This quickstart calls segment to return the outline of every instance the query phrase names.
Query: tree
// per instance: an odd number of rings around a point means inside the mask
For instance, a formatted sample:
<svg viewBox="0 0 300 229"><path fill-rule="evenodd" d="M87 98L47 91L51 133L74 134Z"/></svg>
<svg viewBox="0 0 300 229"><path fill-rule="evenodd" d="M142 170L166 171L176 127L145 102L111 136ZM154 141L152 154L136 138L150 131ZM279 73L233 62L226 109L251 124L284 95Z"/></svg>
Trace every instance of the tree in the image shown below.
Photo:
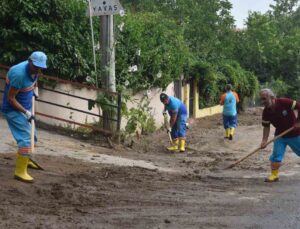
<svg viewBox="0 0 300 229"><path fill-rule="evenodd" d="M1 12L0 13L0 62L10 65L14 64L28 57L33 50L41 50L48 54L49 62L49 66L48 73L69 79L75 79L90 74L90 70L92 65L92 57L89 26L88 19L85 14L86 7L86 2L82 0L38 0L34 1L26 0L17 0L13 1L7 0L2 0L0 3Z"/></svg>
<svg viewBox="0 0 300 229"><path fill-rule="evenodd" d="M136 91L143 89L147 89L155 86L164 88L175 79L177 79L183 71L183 67L188 58L188 51L184 42L182 29L172 20L164 17L159 13L139 13L133 14L129 13L117 23L121 26L117 34L116 55L117 61L116 68L118 85L129 86Z"/></svg>
<svg viewBox="0 0 300 229"><path fill-rule="evenodd" d="M299 21L300 15L300 7L296 7L300 0L276 0L276 5L272 5L272 10L264 14L254 12L249 15L247 23L247 29L237 34L236 38L240 39L243 42L242 45L237 45L235 56L245 68L256 73L261 84L271 86L278 89L278 85L282 85L282 90L278 90L281 96L285 96L292 97L296 99L300 99L300 94L298 88L300 84L299 78L300 74L300 55L299 57L300 47L299 37L300 25Z"/></svg>

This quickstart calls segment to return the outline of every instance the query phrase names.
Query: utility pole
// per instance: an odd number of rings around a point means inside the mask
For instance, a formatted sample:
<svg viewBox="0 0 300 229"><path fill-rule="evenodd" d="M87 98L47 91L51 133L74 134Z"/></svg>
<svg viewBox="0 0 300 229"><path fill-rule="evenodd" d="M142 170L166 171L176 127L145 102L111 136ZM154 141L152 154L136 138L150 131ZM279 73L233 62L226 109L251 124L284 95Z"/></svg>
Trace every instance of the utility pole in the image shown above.
<svg viewBox="0 0 300 229"><path fill-rule="evenodd" d="M112 92L116 92L115 73L115 54L114 41L113 20L113 15L104 15L100 17L100 22L101 26L100 31L101 35L100 39L101 55L101 65L102 69L101 74L102 74L103 86L107 89Z"/></svg>
<svg viewBox="0 0 300 229"><path fill-rule="evenodd" d="M89 0L89 8L87 12L88 15L96 16L100 16L100 39L101 61L101 66L100 64L101 74L102 86L106 89L111 92L116 92L115 66L115 49L114 45L113 14L124 14L124 10L120 4L118 0ZM108 130L112 130L114 126L111 124L110 119L116 119L117 113L111 110L106 109L102 107L103 115L103 128ZM105 96L111 103L115 103L114 98L107 93Z"/></svg>
<svg viewBox="0 0 300 229"><path fill-rule="evenodd" d="M108 90L112 92L116 92L115 73L115 55L114 42L113 19L113 15L104 15L100 17L100 23L101 27L100 30L100 34L101 60L101 74L103 82L103 86ZM103 110L103 129L111 129L114 127L110 123L109 117L114 118L115 114L106 110ZM109 101L113 102L110 98ZM107 94L106 97L110 97Z"/></svg>

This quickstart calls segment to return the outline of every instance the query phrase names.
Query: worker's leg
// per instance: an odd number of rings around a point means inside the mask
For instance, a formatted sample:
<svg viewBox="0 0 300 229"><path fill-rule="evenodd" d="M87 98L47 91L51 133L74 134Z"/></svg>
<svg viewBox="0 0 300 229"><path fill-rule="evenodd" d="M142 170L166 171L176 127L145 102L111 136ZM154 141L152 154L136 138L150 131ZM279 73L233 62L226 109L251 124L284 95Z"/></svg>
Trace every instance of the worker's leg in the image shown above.
<svg viewBox="0 0 300 229"><path fill-rule="evenodd" d="M271 174L267 179L266 177L265 182L275 182L279 180L279 169L281 165L282 160L283 160L287 144L287 143L284 138L278 138L278 139L274 141L273 152L269 159L270 159L271 165Z"/></svg>
<svg viewBox="0 0 300 229"><path fill-rule="evenodd" d="M177 125L176 124L172 127L171 132L172 143L171 146L167 148L170 151L176 151L178 150L178 146L179 142L178 135Z"/></svg>
<svg viewBox="0 0 300 229"><path fill-rule="evenodd" d="M229 138L230 132L229 117L230 116L227 116L223 115L223 124L225 131L224 138L227 138L225 139Z"/></svg>
<svg viewBox="0 0 300 229"><path fill-rule="evenodd" d="M184 113L184 115L180 115L178 118L178 120L176 124L177 124L178 128L179 145L179 148L180 152L185 152L186 133L186 125L187 117Z"/></svg>
<svg viewBox="0 0 300 229"><path fill-rule="evenodd" d="M237 124L237 115L233 116L230 116L229 119L229 127L230 125L229 132L229 140L232 140L234 135Z"/></svg>
<svg viewBox="0 0 300 229"><path fill-rule="evenodd" d="M286 139L287 143L287 144L294 152L295 153L299 156L300 156L300 136L296 136L298 137L288 138Z"/></svg>
<svg viewBox="0 0 300 229"><path fill-rule="evenodd" d="M23 114L19 112L11 111L13 112L6 113L5 116L12 134L16 141L18 146L18 150L17 154L15 174L15 178L22 181L27 182L33 182L33 178L27 173L27 169L28 163L30 159L31 147L31 125Z"/></svg>

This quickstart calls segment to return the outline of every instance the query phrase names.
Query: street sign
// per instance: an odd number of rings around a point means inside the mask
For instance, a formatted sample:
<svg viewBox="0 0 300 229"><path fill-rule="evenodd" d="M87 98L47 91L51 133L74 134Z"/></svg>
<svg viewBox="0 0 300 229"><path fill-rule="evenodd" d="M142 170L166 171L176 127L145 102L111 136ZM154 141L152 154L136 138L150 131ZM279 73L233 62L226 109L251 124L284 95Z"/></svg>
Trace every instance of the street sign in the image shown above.
<svg viewBox="0 0 300 229"><path fill-rule="evenodd" d="M89 0L90 2L90 9L88 6L87 12L87 16L90 16L90 14L93 16L112 15L117 14L124 14L124 10L120 3L119 4L119 0Z"/></svg>

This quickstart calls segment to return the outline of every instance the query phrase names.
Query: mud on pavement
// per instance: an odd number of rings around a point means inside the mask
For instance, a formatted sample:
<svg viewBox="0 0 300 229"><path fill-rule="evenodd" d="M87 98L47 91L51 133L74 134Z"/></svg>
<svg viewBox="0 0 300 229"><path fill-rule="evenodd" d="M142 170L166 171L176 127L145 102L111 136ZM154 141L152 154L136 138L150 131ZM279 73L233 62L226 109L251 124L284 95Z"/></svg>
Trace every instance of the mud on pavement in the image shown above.
<svg viewBox="0 0 300 229"><path fill-rule="evenodd" d="M297 170L299 161L291 152L286 158L286 164L283 168L283 180L274 185L266 185L262 179L269 173L268 156L271 146L231 170L224 170L224 167L248 153L260 143L262 131L260 124L261 109L251 109L239 115L239 124L234 141L224 141L221 116L217 115L193 121L187 137L187 153L169 153L165 149L168 143L168 137L164 131L159 131L152 135L142 137L139 141L135 139L132 148L120 146L115 149L110 149L43 130L39 130L40 143L35 158L45 167L45 171L29 171L36 181L32 185L13 180L15 154L12 139L9 135L2 141L4 153L0 154L1 191L0 200L0 228L267 228L278 225L274 219L280 219L273 207L272 197L286 192L286 185L293 191L294 181L299 179ZM286 200L296 204L296 196L290 196ZM293 229L293 223L291 219L288 226Z"/></svg>

